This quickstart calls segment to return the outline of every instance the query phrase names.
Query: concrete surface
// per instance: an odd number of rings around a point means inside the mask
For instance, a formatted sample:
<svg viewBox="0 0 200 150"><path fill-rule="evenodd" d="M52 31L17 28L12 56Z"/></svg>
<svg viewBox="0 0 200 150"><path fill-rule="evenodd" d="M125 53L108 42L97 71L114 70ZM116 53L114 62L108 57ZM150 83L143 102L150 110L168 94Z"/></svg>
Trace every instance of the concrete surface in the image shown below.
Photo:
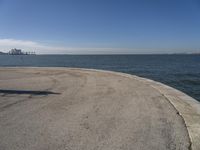
<svg viewBox="0 0 200 150"><path fill-rule="evenodd" d="M0 68L0 150L100 150L128 150L132 149L137 150L186 150L190 149L197 150L199 147L198 143L199 139L199 118L200 110L199 103L181 92L160 83L130 75L105 71L65 68Z"/></svg>

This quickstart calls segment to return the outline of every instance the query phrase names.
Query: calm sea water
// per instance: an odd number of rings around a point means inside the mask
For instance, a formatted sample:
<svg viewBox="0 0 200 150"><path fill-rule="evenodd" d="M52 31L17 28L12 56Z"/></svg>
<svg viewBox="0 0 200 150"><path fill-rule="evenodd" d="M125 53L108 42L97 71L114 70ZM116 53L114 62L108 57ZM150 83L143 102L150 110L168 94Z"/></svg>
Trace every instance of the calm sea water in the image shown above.
<svg viewBox="0 0 200 150"><path fill-rule="evenodd" d="M70 67L89 68L109 70L122 72L136 75L148 78L164 83L168 85L176 88L186 93L191 96L200 101L200 55L40 55L20 56L0 55L0 66L26 66L49 67Z"/></svg>

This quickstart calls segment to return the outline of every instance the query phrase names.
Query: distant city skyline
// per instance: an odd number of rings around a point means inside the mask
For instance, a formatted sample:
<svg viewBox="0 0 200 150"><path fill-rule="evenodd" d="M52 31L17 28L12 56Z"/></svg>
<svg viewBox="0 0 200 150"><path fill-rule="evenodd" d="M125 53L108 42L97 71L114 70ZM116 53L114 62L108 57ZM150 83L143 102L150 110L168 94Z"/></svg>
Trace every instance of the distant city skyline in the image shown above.
<svg viewBox="0 0 200 150"><path fill-rule="evenodd" d="M200 1L196 0L154 0L152 1L146 0L63 0L53 1L55 0L0 0L0 50L5 52L13 48L17 48L27 50L34 51L39 54L152 54L157 53L161 54L166 53L200 53Z"/></svg>

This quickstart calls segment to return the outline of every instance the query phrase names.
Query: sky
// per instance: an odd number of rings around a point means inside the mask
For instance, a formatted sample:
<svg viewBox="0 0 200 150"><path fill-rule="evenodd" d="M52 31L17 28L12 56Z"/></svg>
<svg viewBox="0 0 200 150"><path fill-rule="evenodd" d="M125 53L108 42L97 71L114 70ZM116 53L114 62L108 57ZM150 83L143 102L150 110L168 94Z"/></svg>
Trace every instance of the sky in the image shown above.
<svg viewBox="0 0 200 150"><path fill-rule="evenodd" d="M39 54L141 54L164 53L193 53L200 52L200 0L0 0L0 50L5 52L13 48L19 48L28 51L34 51Z"/></svg>

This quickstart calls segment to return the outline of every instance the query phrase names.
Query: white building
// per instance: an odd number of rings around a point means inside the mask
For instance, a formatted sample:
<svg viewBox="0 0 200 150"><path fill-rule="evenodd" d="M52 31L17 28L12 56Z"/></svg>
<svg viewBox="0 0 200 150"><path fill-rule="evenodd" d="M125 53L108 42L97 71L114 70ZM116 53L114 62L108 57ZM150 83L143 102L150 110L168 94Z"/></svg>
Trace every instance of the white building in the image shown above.
<svg viewBox="0 0 200 150"><path fill-rule="evenodd" d="M9 54L14 55L23 55L24 54L21 49L18 49L14 48L16 49L11 49L9 52Z"/></svg>

